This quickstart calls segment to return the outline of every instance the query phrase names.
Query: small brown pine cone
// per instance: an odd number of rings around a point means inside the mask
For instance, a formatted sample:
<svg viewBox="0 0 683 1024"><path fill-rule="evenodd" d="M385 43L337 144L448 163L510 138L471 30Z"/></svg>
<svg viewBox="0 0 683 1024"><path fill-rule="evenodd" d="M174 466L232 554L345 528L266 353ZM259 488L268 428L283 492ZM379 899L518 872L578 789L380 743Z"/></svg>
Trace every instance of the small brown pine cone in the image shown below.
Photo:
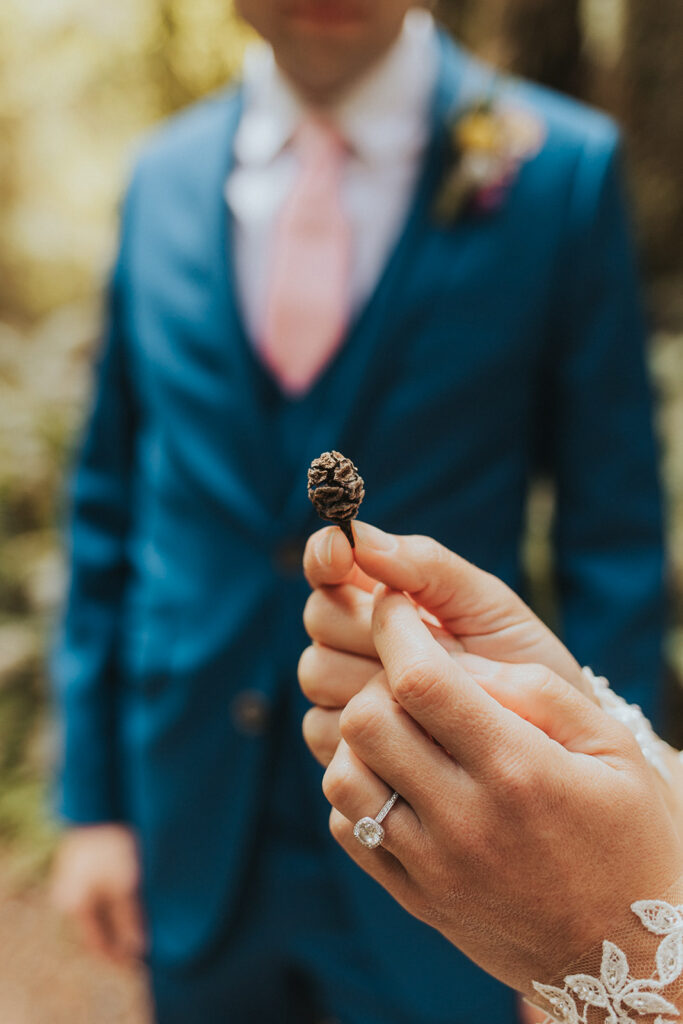
<svg viewBox="0 0 683 1024"><path fill-rule="evenodd" d="M363 480L353 463L337 451L324 453L312 462L308 472L308 495L318 514L322 519L340 526L353 548L354 541L350 523L357 515L365 493Z"/></svg>

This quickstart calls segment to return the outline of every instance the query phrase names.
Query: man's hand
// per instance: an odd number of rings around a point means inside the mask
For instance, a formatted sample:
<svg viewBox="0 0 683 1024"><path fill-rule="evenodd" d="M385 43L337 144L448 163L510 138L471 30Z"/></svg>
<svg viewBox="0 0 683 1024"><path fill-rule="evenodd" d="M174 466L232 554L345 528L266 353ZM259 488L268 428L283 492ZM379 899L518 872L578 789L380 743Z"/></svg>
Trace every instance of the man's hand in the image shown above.
<svg viewBox="0 0 683 1024"><path fill-rule="evenodd" d="M121 825L109 824L69 828L63 837L57 856L53 876L52 896L55 906L74 921L86 945L94 952L119 963L141 958L145 951L145 934L139 896L140 869L136 840L131 830Z"/></svg>
<svg viewBox="0 0 683 1024"><path fill-rule="evenodd" d="M372 634L372 592L379 581L408 594L421 609L431 633L449 653L467 652L500 661L543 664L585 692L580 667L565 647L510 588L426 536L391 536L365 523L353 523L356 546L353 551L337 527L323 528L309 539L304 558L304 570L313 590L305 609L304 622L313 644L303 652L299 666L299 679L303 692L315 706L304 719L304 735L315 757L327 766L339 743L339 716L348 701L381 669Z"/></svg>

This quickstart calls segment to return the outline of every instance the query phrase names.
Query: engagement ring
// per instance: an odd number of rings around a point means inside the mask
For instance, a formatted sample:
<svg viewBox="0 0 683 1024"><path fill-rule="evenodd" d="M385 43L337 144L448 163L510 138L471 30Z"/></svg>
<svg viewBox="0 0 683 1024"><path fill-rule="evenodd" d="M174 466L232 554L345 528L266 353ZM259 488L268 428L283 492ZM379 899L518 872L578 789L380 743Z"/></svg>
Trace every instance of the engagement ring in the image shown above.
<svg viewBox="0 0 683 1024"><path fill-rule="evenodd" d="M399 798L399 794L395 791L383 806L375 818L367 816L360 819L354 826L353 833L358 842L368 849L375 849L382 844L385 834L381 823Z"/></svg>

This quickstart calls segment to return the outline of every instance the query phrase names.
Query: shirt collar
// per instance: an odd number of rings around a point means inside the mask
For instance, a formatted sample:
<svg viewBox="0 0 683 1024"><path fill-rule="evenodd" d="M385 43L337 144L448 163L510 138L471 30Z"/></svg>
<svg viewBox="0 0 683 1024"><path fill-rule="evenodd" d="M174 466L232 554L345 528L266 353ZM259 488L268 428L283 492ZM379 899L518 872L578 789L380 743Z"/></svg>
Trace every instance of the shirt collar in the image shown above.
<svg viewBox="0 0 683 1024"><path fill-rule="evenodd" d="M429 128L426 115L436 79L438 56L437 35L433 20L427 11L416 8L408 12L400 35L389 51L329 112L347 143L359 158L369 163L383 162L414 154L423 148ZM240 164L264 166L272 162L292 138L297 126L307 113L306 106L277 65L270 47L262 43L249 47L244 61L244 110L235 140L235 153Z"/></svg>

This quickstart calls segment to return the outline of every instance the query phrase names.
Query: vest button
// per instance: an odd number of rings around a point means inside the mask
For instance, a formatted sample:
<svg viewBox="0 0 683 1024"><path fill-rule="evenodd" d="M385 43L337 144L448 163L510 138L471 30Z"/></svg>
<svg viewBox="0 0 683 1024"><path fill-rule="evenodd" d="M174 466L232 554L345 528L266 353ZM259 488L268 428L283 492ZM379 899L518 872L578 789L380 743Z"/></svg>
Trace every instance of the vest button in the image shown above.
<svg viewBox="0 0 683 1024"><path fill-rule="evenodd" d="M231 704L231 717L236 730L246 736L261 736L266 732L270 719L270 701L264 694L256 690L244 690L236 695Z"/></svg>
<svg viewBox="0 0 683 1024"><path fill-rule="evenodd" d="M303 556L306 543L306 539L296 538L289 538L282 543L278 548L275 554L275 560L276 566L280 573L285 576L291 578L301 577L303 573Z"/></svg>

